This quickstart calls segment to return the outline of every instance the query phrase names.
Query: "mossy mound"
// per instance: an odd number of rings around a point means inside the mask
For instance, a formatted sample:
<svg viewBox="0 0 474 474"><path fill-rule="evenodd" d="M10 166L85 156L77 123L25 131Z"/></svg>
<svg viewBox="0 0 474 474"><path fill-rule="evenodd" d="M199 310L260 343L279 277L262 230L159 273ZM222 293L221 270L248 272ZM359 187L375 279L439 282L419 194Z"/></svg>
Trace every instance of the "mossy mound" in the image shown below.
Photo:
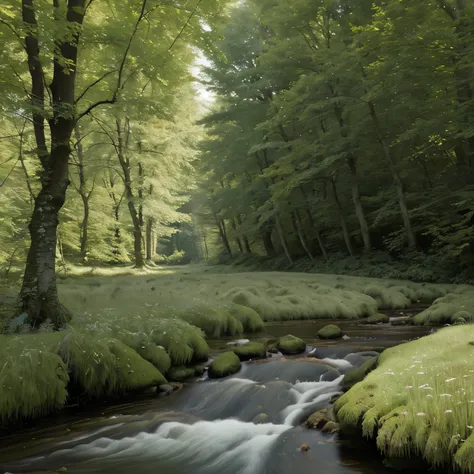
<svg viewBox="0 0 474 474"><path fill-rule="evenodd" d="M233 351L239 358L242 361L246 361L252 359L266 358L266 351L264 343L250 342L240 346L234 347Z"/></svg>
<svg viewBox="0 0 474 474"><path fill-rule="evenodd" d="M191 307L179 313L179 318L184 320L191 324L200 328L204 331L207 336L214 338L218 338L222 336L238 336L242 334L244 330L244 326L240 320L231 314L229 310L225 307L220 307L216 308L202 305L202 306ZM233 313L238 313L235 309Z"/></svg>
<svg viewBox="0 0 474 474"><path fill-rule="evenodd" d="M461 293L450 293L440 298L436 299L430 307L418 314L413 319L413 323L417 325L435 325L454 324L457 320L462 318L466 323L474 322L473 314L466 309L474 308L474 290Z"/></svg>
<svg viewBox="0 0 474 474"><path fill-rule="evenodd" d="M377 367L379 356L375 356L365 361L360 367L353 368L345 374L342 384L342 388L345 390L349 389L357 383L361 382L369 373Z"/></svg>
<svg viewBox="0 0 474 474"><path fill-rule="evenodd" d="M384 314L378 313L378 314L370 316L364 321L365 323L370 325L379 324L385 324L390 322L390 317Z"/></svg>
<svg viewBox="0 0 474 474"><path fill-rule="evenodd" d="M423 457L432 467L453 466L461 472L472 473L474 464L474 370L473 366L474 348L470 343L474 338L474 324L442 329L434 334L387 350L380 356L377 368L368 374L364 380L356 384L335 403L337 416L343 426L354 429L361 428L364 436L376 439L378 449L388 458Z"/></svg>
<svg viewBox="0 0 474 474"><path fill-rule="evenodd" d="M338 326L330 324L325 326L321 329L319 330L317 334L319 338L324 339L338 339L342 337L342 331Z"/></svg>
<svg viewBox="0 0 474 474"><path fill-rule="evenodd" d="M240 370L241 364L239 357L233 352L226 352L221 354L211 363L209 367L208 372L210 378L219 378L227 376L235 373Z"/></svg>
<svg viewBox="0 0 474 474"><path fill-rule="evenodd" d="M263 328L263 321L259 314L253 309L249 307L233 303L227 307L230 314L235 318L240 321L243 327L246 332L260 332Z"/></svg>
<svg viewBox="0 0 474 474"><path fill-rule="evenodd" d="M167 378L171 381L178 382L182 382L196 375L196 370L191 367L180 366L182 367L175 367L171 368L167 374Z"/></svg>
<svg viewBox="0 0 474 474"><path fill-rule="evenodd" d="M278 348L283 354L288 355L292 355L299 354L304 352L306 348L306 343L301 339L292 335L288 335L279 339L278 344Z"/></svg>

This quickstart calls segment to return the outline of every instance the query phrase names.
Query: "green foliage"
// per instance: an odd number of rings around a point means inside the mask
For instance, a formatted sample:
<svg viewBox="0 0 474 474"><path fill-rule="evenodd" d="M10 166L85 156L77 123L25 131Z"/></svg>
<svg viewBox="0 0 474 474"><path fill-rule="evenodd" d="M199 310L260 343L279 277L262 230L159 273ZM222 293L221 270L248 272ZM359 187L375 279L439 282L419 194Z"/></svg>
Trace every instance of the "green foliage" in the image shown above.
<svg viewBox="0 0 474 474"><path fill-rule="evenodd" d="M474 424L474 391L472 362L474 347L468 343L474 338L474 325L442 329L435 334L385 351L380 357L378 367L337 401L335 406L339 420L344 424L354 427L361 427L365 436L376 438L378 449L387 457L399 457L420 456L433 466L453 466L463 472L472 472L473 461L472 442L474 435L471 428Z"/></svg>
<svg viewBox="0 0 474 474"><path fill-rule="evenodd" d="M238 356L233 352L226 352L221 354L211 363L209 367L208 372L210 378L219 378L227 376L235 373L239 371L241 366L240 360Z"/></svg>
<svg viewBox="0 0 474 474"><path fill-rule="evenodd" d="M345 391L351 388L356 384L360 382L372 371L377 367L378 363L379 356L375 356L365 361L360 367L352 369L345 374L342 384Z"/></svg>

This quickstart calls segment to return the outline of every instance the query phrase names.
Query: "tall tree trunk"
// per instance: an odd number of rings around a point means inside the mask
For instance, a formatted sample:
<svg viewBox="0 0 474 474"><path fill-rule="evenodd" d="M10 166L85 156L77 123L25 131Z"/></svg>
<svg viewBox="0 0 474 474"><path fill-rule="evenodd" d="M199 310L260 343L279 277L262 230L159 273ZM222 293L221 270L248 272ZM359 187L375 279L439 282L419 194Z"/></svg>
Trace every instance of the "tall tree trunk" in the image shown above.
<svg viewBox="0 0 474 474"><path fill-rule="evenodd" d="M331 178L330 180L332 188L334 201L337 209L340 220L342 232L346 247L350 256L354 256L354 252L350 236L346 217L341 205L338 195L337 190L335 179Z"/></svg>
<svg viewBox="0 0 474 474"><path fill-rule="evenodd" d="M245 250L247 253L251 253L251 249L250 244L246 235L243 235L242 240L243 238ZM240 228L242 225L242 219L239 213L237 216L237 221Z"/></svg>
<svg viewBox="0 0 474 474"><path fill-rule="evenodd" d="M228 240L227 233L224 220L220 219L216 216L216 223L218 227L220 236L223 244L230 258L231 257L232 259L232 251Z"/></svg>
<svg viewBox="0 0 474 474"><path fill-rule="evenodd" d="M275 220L277 232L283 249L286 256L290 264L293 264L293 260L289 251L288 246L283 230L280 219L277 212L276 214L275 212Z"/></svg>
<svg viewBox="0 0 474 474"><path fill-rule="evenodd" d="M416 249L416 239L412 227L405 196L403 184L397 171L395 165L395 161L390 148L383 136L378 117L376 113L374 104L370 101L368 104L371 117L373 121L376 134L379 141L383 149L386 160L387 159L397 193L398 197L399 205L405 229L407 235L408 245L410 249Z"/></svg>
<svg viewBox="0 0 474 474"><path fill-rule="evenodd" d="M296 214L292 213L292 221L295 228L301 244L306 253L312 262L314 261L314 258L306 242L301 223L301 218L298 212L296 210Z"/></svg>
<svg viewBox="0 0 474 474"><path fill-rule="evenodd" d="M371 239L368 225L360 196L359 184L357 174L357 159L350 150L346 150L346 162L350 172L352 184L352 197L363 240L365 252L370 253L371 251ZM335 103L334 110L339 126L340 134L343 140L347 139L347 133L345 121L343 115L343 110L340 104ZM329 88L334 98L337 94L331 84Z"/></svg>
<svg viewBox="0 0 474 474"><path fill-rule="evenodd" d="M147 218L146 227L146 261L151 262L154 254L154 250L153 227L153 223L151 217Z"/></svg>
<svg viewBox="0 0 474 474"><path fill-rule="evenodd" d="M350 171L352 179L352 197L358 220L364 245L364 249L366 253L370 253L372 249L371 239L368 225L360 196L360 192L358 179L357 174L356 159L353 155L348 155L347 161Z"/></svg>
<svg viewBox="0 0 474 474"><path fill-rule="evenodd" d="M262 238L265 250L268 257L274 257L275 255L275 248L272 239L272 234L271 230L267 229L262 229Z"/></svg>
<svg viewBox="0 0 474 474"><path fill-rule="evenodd" d="M130 138L130 126L128 118L125 120L124 129L123 131L121 121L118 117L116 120L117 142L117 155L122 171L124 179L125 195L127 199L127 204L133 225L134 247L134 259L136 268L142 268L145 266L145 262L143 253L142 242L143 237L142 232L142 228L139 213L135 205L135 198L133 193L129 159L127 155L129 138ZM125 135L125 142L124 139L124 133Z"/></svg>
<svg viewBox="0 0 474 474"><path fill-rule="evenodd" d="M84 263L87 259L88 237L88 230L90 209L89 202L94 189L94 185L92 185L91 190L87 193L86 186L86 178L84 169L85 165L84 158L84 154L79 127L79 126L76 122L75 128L76 148L78 161L77 165L77 169L79 181L79 186L75 186L81 198L83 205L83 218L80 227L80 251L81 259Z"/></svg>
<svg viewBox="0 0 474 474"><path fill-rule="evenodd" d="M55 267L58 218L59 212L65 201L67 189L69 185L69 171L70 141L76 118L73 115L76 72L77 48L82 25L85 0L69 0L67 5L66 20L70 29L62 42L56 42L57 53L54 58L53 79L50 85L53 115L49 122L51 142L51 151L47 151L44 123L45 118L44 99L45 95L44 74L41 62L39 44L38 40L34 35L37 30L36 12L33 0L22 0L22 20L28 27L25 45L32 85L31 98L34 109L32 116L37 152L42 168L41 189L36 198L33 212L29 226L31 239L22 286L19 297L19 311L27 313L29 323L36 327L49 317L58 327L67 319L68 313L59 301L56 282L56 271Z"/></svg>
<svg viewBox="0 0 474 474"><path fill-rule="evenodd" d="M235 237L234 239L239 249L239 253L243 253L243 247L241 241L239 237ZM231 218L231 223L234 233L238 232L237 231L237 227L234 218Z"/></svg>

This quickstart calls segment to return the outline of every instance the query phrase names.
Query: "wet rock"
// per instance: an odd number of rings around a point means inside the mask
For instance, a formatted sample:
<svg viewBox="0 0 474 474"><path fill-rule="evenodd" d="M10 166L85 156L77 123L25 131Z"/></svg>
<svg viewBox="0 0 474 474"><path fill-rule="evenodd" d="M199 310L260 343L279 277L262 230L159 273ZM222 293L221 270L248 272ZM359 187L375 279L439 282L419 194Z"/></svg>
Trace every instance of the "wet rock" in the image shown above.
<svg viewBox="0 0 474 474"><path fill-rule="evenodd" d="M250 342L240 346L234 347L233 351L239 358L242 361L247 361L251 359L258 359L265 358L266 352L264 344L255 342Z"/></svg>
<svg viewBox="0 0 474 474"><path fill-rule="evenodd" d="M330 382L336 380L341 375L339 371L333 368L329 368L327 372L322 375L320 379L323 382Z"/></svg>
<svg viewBox="0 0 474 474"><path fill-rule="evenodd" d="M352 353L344 357L344 360L348 361L351 364L355 367L359 367L366 361L371 358L376 357L380 354L379 353L375 351L364 351L360 352Z"/></svg>
<svg viewBox="0 0 474 474"><path fill-rule="evenodd" d="M310 446L308 444L304 444L300 446L299 451L304 452L306 452L310 450Z"/></svg>
<svg viewBox="0 0 474 474"><path fill-rule="evenodd" d="M353 369L347 372L342 382L342 386L343 390L348 390L357 383L362 381L367 375L377 367L379 356L377 355L367 360L359 367Z"/></svg>
<svg viewBox="0 0 474 474"><path fill-rule="evenodd" d="M181 382L194 376L195 374L195 369L190 367L189 367L179 366L181 367L173 367L168 371L167 375L168 379L177 382Z"/></svg>
<svg viewBox="0 0 474 474"><path fill-rule="evenodd" d="M314 413L307 419L305 423L305 427L311 429L319 429L319 430L323 429L326 424L331 421L334 421L332 410L325 408Z"/></svg>
<svg viewBox="0 0 474 474"><path fill-rule="evenodd" d="M410 325L411 323L411 318L409 317L396 317L398 318L393 318L390 320L390 324L393 326L401 326Z"/></svg>
<svg viewBox="0 0 474 474"><path fill-rule="evenodd" d="M173 388L170 384L163 384L158 387L159 392L162 394L168 395L169 393L173 392L174 389Z"/></svg>
<svg viewBox="0 0 474 474"><path fill-rule="evenodd" d="M319 330L317 334L319 338L324 339L338 339L342 337L342 332L340 328L338 326L330 324L326 326Z"/></svg>
<svg viewBox="0 0 474 474"><path fill-rule="evenodd" d="M385 324L390 322L390 319L388 315L382 314L379 313L368 317L363 323L372 325L379 324Z"/></svg>
<svg viewBox="0 0 474 474"><path fill-rule="evenodd" d="M328 421L323 427L321 430L324 433L334 434L335 433L339 433L340 429L339 424L336 422L332 421Z"/></svg>
<svg viewBox="0 0 474 474"><path fill-rule="evenodd" d="M255 418L251 421L255 424L263 424L268 422L268 414L264 413L262 413L258 415L254 417Z"/></svg>
<svg viewBox="0 0 474 474"><path fill-rule="evenodd" d="M299 354L304 352L306 348L306 343L301 339L292 335L288 335L283 337L279 339L279 351L286 355L290 355Z"/></svg>
<svg viewBox="0 0 474 474"><path fill-rule="evenodd" d="M195 369L195 375L198 376L202 376L207 369L203 366L196 366Z"/></svg>
<svg viewBox="0 0 474 474"><path fill-rule="evenodd" d="M218 378L233 374L240 370L241 364L239 357L233 352L226 352L221 354L211 363L209 367L208 372L210 378Z"/></svg>
<svg viewBox="0 0 474 474"><path fill-rule="evenodd" d="M183 388L183 384L182 383L174 382L169 382L169 384L167 384L173 388L173 391L178 391L182 389Z"/></svg>
<svg viewBox="0 0 474 474"><path fill-rule="evenodd" d="M153 394L157 392L158 388L157 386L152 386L154 387L149 387L144 390L143 393L146 394Z"/></svg>

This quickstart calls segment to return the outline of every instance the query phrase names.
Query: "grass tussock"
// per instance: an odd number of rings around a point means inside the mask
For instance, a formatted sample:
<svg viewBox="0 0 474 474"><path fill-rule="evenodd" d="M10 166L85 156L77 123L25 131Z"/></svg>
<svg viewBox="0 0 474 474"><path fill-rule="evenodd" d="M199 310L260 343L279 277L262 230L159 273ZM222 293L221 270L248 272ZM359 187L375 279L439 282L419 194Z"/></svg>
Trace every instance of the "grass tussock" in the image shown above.
<svg viewBox="0 0 474 474"><path fill-rule="evenodd" d="M427 309L414 317L414 323L420 325L462 324L467 323L474 322L474 289L461 287L457 292L453 292L446 295L435 300L431 306Z"/></svg>
<svg viewBox="0 0 474 474"><path fill-rule="evenodd" d="M354 427L361 426L364 436L376 439L378 449L386 456L395 458L400 457L421 456L434 467L450 465L463 472L474 473L474 345L469 344L474 340L474 325L442 329L433 335L387 350L380 356L378 367L337 401L335 406L339 420L345 425Z"/></svg>

